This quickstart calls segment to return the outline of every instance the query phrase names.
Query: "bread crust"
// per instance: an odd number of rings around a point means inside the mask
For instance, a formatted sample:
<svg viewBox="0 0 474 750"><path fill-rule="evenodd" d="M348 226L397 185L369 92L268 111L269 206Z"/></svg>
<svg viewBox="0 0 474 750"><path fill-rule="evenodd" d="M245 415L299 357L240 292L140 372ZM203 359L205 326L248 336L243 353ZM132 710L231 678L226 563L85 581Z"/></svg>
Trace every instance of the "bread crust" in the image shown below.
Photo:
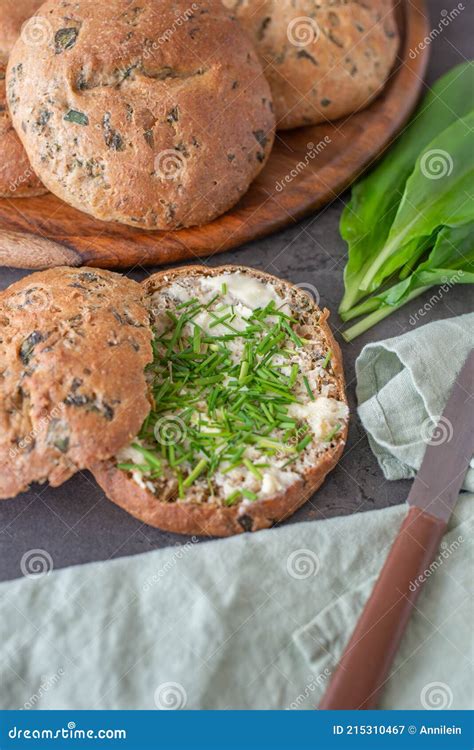
<svg viewBox="0 0 474 750"><path fill-rule="evenodd" d="M5 85L6 64L11 50L19 35L23 25L36 11L40 6L43 0L1 0L0 5L0 198L7 197L30 197L44 195L47 191L34 172L22 145L13 127L7 107Z"/></svg>
<svg viewBox="0 0 474 750"><path fill-rule="evenodd" d="M48 193L46 189L33 171L26 153L15 131L8 111L5 90L5 74L6 66L0 62L0 198L9 197L29 197L38 196Z"/></svg>
<svg viewBox="0 0 474 750"><path fill-rule="evenodd" d="M215 504L202 504L187 502L160 502L152 492L137 485L127 473L117 469L112 461L97 463L91 470L96 480L109 499L131 515L149 525L180 534L221 537L268 528L286 519L308 500L324 481L328 473L335 467L343 452L348 430L346 425L334 447L329 448L315 466L309 469L301 479L270 499L253 502L245 506L245 512L238 506L225 507ZM248 273L258 279L274 283L278 287L292 290L299 295L306 293L296 285L282 281L269 274L242 266L221 266L212 269L198 265L158 272L143 282L146 296L150 296L164 284L179 278L203 274L209 276L232 272ZM339 385L338 399L347 403L341 351L328 325L329 311L323 310L320 320L321 331L333 352L331 363Z"/></svg>
<svg viewBox="0 0 474 750"><path fill-rule="evenodd" d="M0 4L0 61L6 62L15 43L20 34L23 25L38 9L44 0L2 0Z"/></svg>
<svg viewBox="0 0 474 750"><path fill-rule="evenodd" d="M270 90L253 46L235 19L218 0L199 0L190 6L188 0L165 3L158 0L132 5L126 0L77 0L73 4L62 0L47 0L39 13L52 30L47 43L32 48L21 38L12 49L7 75L7 93L13 122L37 174L51 191L72 206L105 221L115 221L156 231L205 224L233 207L263 167L272 149L275 122Z"/></svg>
<svg viewBox="0 0 474 750"><path fill-rule="evenodd" d="M79 269L57 268L30 275L0 293L0 498L9 498L28 488L31 483L49 481L52 486L59 485L80 469L87 467L100 457L107 459L133 439L150 409L144 369L152 356L148 311L143 303L141 285L118 274L84 267Z"/></svg>
<svg viewBox="0 0 474 750"><path fill-rule="evenodd" d="M234 12L252 39L261 59L272 90L278 129L283 130L333 120L350 114L367 106L382 89L395 61L399 43L399 35L393 11L392 0L344 0L340 3L327 0L223 0L225 6Z"/></svg>

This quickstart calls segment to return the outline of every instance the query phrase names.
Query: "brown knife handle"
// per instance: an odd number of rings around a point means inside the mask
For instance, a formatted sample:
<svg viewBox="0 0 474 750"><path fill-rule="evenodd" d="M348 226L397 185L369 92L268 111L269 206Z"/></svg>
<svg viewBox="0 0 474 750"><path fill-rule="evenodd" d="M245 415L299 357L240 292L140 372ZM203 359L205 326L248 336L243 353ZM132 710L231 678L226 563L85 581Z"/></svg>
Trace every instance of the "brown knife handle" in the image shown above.
<svg viewBox="0 0 474 750"><path fill-rule="evenodd" d="M413 506L409 511L392 546L378 579L320 705L318 709L373 709L377 705L379 694L387 678L391 664L398 648L414 605L421 589L424 578L423 574L433 561L446 527L446 523Z"/></svg>

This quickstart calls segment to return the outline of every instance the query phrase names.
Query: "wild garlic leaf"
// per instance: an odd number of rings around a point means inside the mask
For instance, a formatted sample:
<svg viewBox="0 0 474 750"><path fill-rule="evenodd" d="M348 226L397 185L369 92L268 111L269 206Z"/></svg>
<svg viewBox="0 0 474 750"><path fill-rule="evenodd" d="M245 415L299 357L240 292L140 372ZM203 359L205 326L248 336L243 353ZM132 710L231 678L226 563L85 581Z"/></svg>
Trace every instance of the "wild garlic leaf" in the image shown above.
<svg viewBox="0 0 474 750"><path fill-rule="evenodd" d="M440 285L440 291L437 295L448 293L450 287L457 283L474 284L474 221L458 227L443 227L438 233L435 245L428 257L409 277L392 286L383 292L373 296L351 309L346 318L350 319L366 314L368 315L343 333L345 340L351 341L402 306L434 286Z"/></svg>
<svg viewBox="0 0 474 750"><path fill-rule="evenodd" d="M384 280L407 263L413 250L413 243L425 241L441 226L459 226L474 220L474 202L473 198L474 176L474 109L470 114L454 123L428 144L419 155L413 172L407 181L403 197L385 244L371 264L360 284L361 289L370 291L379 287Z"/></svg>
<svg viewBox="0 0 474 750"><path fill-rule="evenodd" d="M343 213L340 226L341 234L349 246L349 258L345 273L345 283L346 291L340 307L341 312L346 311L367 293L359 289L359 284L386 241L404 191L405 184L413 169L420 152L437 135L459 118L467 114L473 107L472 92L474 88L474 63L469 62L456 67L437 81L420 105L411 122L375 169L353 187L351 199Z"/></svg>

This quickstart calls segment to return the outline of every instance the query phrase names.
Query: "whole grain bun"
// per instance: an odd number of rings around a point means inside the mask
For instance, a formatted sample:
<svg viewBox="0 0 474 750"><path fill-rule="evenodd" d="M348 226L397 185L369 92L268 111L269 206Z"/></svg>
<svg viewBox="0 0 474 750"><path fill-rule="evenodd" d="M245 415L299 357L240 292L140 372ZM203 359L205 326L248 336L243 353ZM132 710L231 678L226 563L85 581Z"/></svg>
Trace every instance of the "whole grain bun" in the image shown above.
<svg viewBox="0 0 474 750"><path fill-rule="evenodd" d="M336 119L350 114L367 106L382 89L395 62L399 39L391 0L294 0L223 0L225 6L234 12L256 46L272 90L277 121L277 129L288 129Z"/></svg>
<svg viewBox="0 0 474 750"><path fill-rule="evenodd" d="M109 499L133 516L147 524L169 531L183 534L222 537L270 527L290 516L313 495L337 463L343 451L347 435L347 416L341 423L339 433L322 450L310 447L304 468L290 485L267 498L253 502L245 501L229 507L211 500L206 489L189 490L184 500L177 499L176 483L164 476L163 480L157 480L154 491L147 485L139 486L131 473L117 468L117 459L99 463L92 467L92 472ZM328 392L340 402L348 414L341 354L339 347L332 334L327 321L329 314L327 310L320 310L314 300L305 290L263 272L240 266L223 266L212 269L201 266L188 267L157 273L145 281L145 295L152 319L158 325L158 317L167 306L172 285L183 280L192 284L193 280L234 273L242 274L270 286L278 296L289 301L291 312L299 320L298 329L308 342L305 355L312 364L325 360L325 382L320 384L322 392ZM332 357L327 365L327 353L332 351Z"/></svg>
<svg viewBox="0 0 474 750"><path fill-rule="evenodd" d="M7 76L7 90L14 125L40 178L51 191L71 205L102 220L119 222L148 229L170 229L207 223L232 207L247 190L268 159L274 137L274 119L270 90L251 42L235 20L217 0L199 0L191 5L187 0L150 0L132 5L128 0L75 0L47 0L40 13L52 30L46 43L33 48L20 39L12 51Z"/></svg>
<svg viewBox="0 0 474 750"><path fill-rule="evenodd" d="M140 285L118 274L94 269L57 268L31 275L12 285L0 294L0 498L13 497L34 482L49 482L55 487L99 457L107 458L129 442L140 427L150 408L144 370L151 357L151 334Z"/></svg>
<svg viewBox="0 0 474 750"><path fill-rule="evenodd" d="M23 25L35 12L41 4L43 0L1 0L0 5L0 197L25 197L42 195L47 192L33 171L22 145L12 125L6 102L5 81L6 65L12 47L19 35ZM32 44L37 40L36 31L31 24L24 29L26 37Z"/></svg>

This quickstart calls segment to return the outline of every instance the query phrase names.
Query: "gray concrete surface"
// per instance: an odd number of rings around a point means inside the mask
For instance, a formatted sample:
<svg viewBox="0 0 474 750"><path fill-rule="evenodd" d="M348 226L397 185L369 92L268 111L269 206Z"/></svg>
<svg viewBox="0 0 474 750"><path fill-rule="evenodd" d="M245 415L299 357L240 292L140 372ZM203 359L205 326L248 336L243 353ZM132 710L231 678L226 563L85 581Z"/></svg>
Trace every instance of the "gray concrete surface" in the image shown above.
<svg viewBox="0 0 474 750"><path fill-rule="evenodd" d="M164 546L185 542L186 538L144 526L107 501L89 474L84 471L59 488L37 487L15 499L0 503L0 580L21 576L20 561L23 554L30 549L43 549L49 552L56 568L144 552ZM294 523L380 508L403 502L409 489L409 482L386 482L370 450L367 439L355 413L354 361L365 343L411 331L410 317L424 304L423 296L402 309L351 345L342 343L351 406L353 414L348 445L340 464L314 498L303 507L288 523ZM343 290L342 277L346 252L345 245L339 236L338 227L342 206L348 198L346 194L316 215L278 234L209 260L210 266L237 262L259 268L296 282L309 282L318 289L322 303L333 311L332 322L337 332L341 324L336 312ZM431 45L431 58L426 83L431 84L441 75L455 65L473 56L474 20L474 4L465 0L465 9ZM419 324L460 314L472 309L472 288L459 287L451 290ZM438 25L442 11L452 9L444 0L431 0L429 4L432 26ZM22 277L24 272L0 268L0 289ZM145 278L145 272L135 271L130 274L135 279Z"/></svg>

